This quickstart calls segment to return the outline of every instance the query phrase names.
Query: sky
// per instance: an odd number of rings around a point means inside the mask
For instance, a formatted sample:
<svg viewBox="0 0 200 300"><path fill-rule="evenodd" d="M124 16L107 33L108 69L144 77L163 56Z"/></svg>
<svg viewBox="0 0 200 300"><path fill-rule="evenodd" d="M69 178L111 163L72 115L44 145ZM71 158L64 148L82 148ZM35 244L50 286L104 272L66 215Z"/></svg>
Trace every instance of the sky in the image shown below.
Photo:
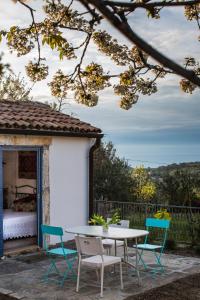
<svg viewBox="0 0 200 300"><path fill-rule="evenodd" d="M104 141L112 141L120 157L127 159L131 166L141 165L153 167L175 163L194 161L200 161L200 92L198 88L193 95L183 93L180 89L178 83L180 79L178 76L169 76L164 80L160 80L158 93L148 96L141 96L137 104L128 111L121 110L118 104L119 98L113 94L111 87L100 93L99 104L94 108L88 108L76 103L70 95L64 112L71 114L102 129L104 136ZM161 14L161 20L152 20L147 18L143 10L139 10L131 19L131 23L135 31L169 57L181 63L188 56L193 56L200 61L198 35L197 24L185 20L183 9L171 8ZM42 51L42 56L46 57L49 68L49 74L48 79L38 83L33 87L32 95L36 101L44 101L53 99L47 84L51 79L56 70L60 68L66 73L73 69L74 61L60 61L56 53L45 47ZM10 0L5 1L0 0L0 29L7 29L13 25L24 26L31 21L29 14L21 5L15 4ZM23 57L17 57L15 53L10 53L4 41L0 46L0 52L4 52L4 62L9 62L15 72L24 76L29 84L24 68L25 64L36 56L35 51ZM94 44L91 44L88 54L84 61L84 66L93 61L104 64L106 71L116 72L120 70L109 58L98 53ZM120 41L130 45L109 23L105 22L101 25ZM42 14L40 8L43 3L43 0L31 0L30 5L37 9L36 20L41 20ZM66 37L75 44L79 43L82 37L73 32L67 32Z"/></svg>

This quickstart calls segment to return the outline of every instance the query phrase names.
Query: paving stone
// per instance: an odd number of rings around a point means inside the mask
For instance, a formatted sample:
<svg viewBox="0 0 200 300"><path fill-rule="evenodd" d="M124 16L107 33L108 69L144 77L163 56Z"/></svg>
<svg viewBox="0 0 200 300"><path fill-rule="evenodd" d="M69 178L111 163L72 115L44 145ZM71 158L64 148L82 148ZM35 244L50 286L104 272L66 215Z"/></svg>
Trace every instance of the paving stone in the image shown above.
<svg viewBox="0 0 200 300"><path fill-rule="evenodd" d="M7 289L1 288L0 289L0 294L8 295L14 292L12 292L12 291Z"/></svg>
<svg viewBox="0 0 200 300"><path fill-rule="evenodd" d="M17 293L13 293L8 296L14 297L12 298L14 299L18 299L16 300L24 299L24 295L21 295Z"/></svg>
<svg viewBox="0 0 200 300"><path fill-rule="evenodd" d="M79 293L75 293L76 282L70 278L66 280L63 288L56 283L51 281L48 284L42 281L42 277L49 266L49 262L46 258L38 257L33 255L31 260L31 256L19 257L7 259L0 262L0 292L4 290L5 297L7 292L7 298L2 298L3 300L12 299L15 295L15 299L32 300L96 300L100 298L100 284L97 280L95 270L81 269L80 289ZM158 275L153 278L149 272L141 272L141 286L138 286L138 282L135 270L129 268L127 273L127 267L123 266L124 291L120 290L119 271L117 267L114 274L113 269L107 268L105 269L104 292L104 299L109 300L123 300L132 295L135 295L166 284L190 274L198 272L200 264L200 259L191 257L184 257L168 254L162 255L166 271L163 275ZM154 257L147 252L144 256L145 261L152 266L155 262ZM57 266L63 273L66 269L66 262L63 260L59 260ZM129 249L132 255L130 262L134 264L135 260L134 251L133 249Z"/></svg>

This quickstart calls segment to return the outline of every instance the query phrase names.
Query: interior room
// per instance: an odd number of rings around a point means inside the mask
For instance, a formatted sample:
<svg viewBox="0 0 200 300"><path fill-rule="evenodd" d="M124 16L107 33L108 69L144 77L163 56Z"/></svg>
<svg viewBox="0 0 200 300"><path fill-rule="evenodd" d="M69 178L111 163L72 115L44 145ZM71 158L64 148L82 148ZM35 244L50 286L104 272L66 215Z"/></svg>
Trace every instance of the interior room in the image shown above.
<svg viewBox="0 0 200 300"><path fill-rule="evenodd" d="M30 246L37 245L37 192L37 151L3 151L3 226L4 254L23 248Z"/></svg>

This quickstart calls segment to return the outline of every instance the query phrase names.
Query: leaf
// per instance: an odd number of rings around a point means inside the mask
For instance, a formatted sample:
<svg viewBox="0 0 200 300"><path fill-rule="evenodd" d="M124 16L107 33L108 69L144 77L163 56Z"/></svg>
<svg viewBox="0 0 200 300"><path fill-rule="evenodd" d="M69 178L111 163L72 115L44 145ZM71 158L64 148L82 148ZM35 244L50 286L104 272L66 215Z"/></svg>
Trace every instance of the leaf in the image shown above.
<svg viewBox="0 0 200 300"><path fill-rule="evenodd" d="M160 219L171 220L172 218L170 213L166 211L168 210L166 209L160 209L162 210L158 210L154 215L154 216L156 219Z"/></svg>
<svg viewBox="0 0 200 300"><path fill-rule="evenodd" d="M63 55L64 57L62 49L59 54L60 61L61 60L63 60Z"/></svg>
<svg viewBox="0 0 200 300"><path fill-rule="evenodd" d="M47 40L46 36L45 37L44 36L42 40L42 44L43 46L46 42L47 44Z"/></svg>
<svg viewBox="0 0 200 300"><path fill-rule="evenodd" d="M103 216L97 214L93 214L92 218L89 220L90 225L91 224L98 225L102 225L102 226L106 224L106 222L104 218L103 217Z"/></svg>

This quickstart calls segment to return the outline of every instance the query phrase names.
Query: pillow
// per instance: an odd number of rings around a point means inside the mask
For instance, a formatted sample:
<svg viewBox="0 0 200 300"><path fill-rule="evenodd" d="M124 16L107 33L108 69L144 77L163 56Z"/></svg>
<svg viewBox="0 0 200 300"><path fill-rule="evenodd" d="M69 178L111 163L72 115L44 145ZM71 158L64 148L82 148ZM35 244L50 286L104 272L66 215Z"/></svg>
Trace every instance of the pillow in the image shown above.
<svg viewBox="0 0 200 300"><path fill-rule="evenodd" d="M23 198L18 199L14 200L13 205L13 210L17 212L31 212L36 211L37 203L36 199L36 195L34 193L33 195L29 195Z"/></svg>

